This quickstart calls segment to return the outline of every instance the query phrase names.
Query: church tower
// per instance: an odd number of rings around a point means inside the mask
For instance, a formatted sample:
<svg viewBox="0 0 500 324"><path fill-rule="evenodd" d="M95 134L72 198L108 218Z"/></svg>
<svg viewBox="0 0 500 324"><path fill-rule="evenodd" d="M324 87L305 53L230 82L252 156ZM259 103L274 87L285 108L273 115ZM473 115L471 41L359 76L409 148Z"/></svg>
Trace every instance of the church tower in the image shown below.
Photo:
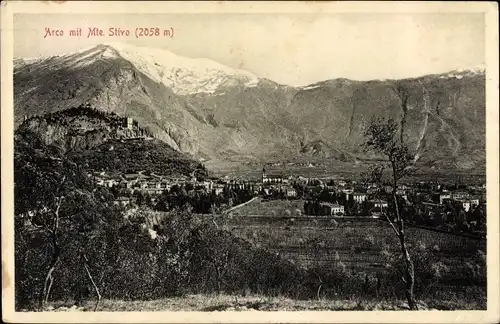
<svg viewBox="0 0 500 324"><path fill-rule="evenodd" d="M262 170L262 183L266 183L265 182L267 178L265 166L264 166Z"/></svg>

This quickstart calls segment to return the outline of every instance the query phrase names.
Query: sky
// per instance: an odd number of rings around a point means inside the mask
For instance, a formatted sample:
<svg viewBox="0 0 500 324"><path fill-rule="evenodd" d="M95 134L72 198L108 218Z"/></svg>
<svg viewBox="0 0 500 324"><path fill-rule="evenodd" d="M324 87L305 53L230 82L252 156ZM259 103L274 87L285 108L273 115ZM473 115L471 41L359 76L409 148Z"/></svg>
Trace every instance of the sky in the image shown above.
<svg viewBox="0 0 500 324"><path fill-rule="evenodd" d="M284 84L298 86L311 84L319 81L342 77L356 80L393 79L412 77L484 65L485 61L485 42L484 15L480 13L410 14L353 13L333 14L310 13L304 14L224 14L115 14L111 15L57 14L16 14L14 18L14 57L38 57L70 52L104 42L121 42L136 45L166 49L178 55L194 58L208 58L231 67L246 70L262 77ZM133 37L87 37L89 27L99 27L107 32L110 27L129 29L132 33L136 27L157 27L161 29L174 28L174 37L153 37L137 39ZM63 30L65 34L61 37L44 37L46 27ZM69 30L79 27L83 30L81 37L69 37Z"/></svg>

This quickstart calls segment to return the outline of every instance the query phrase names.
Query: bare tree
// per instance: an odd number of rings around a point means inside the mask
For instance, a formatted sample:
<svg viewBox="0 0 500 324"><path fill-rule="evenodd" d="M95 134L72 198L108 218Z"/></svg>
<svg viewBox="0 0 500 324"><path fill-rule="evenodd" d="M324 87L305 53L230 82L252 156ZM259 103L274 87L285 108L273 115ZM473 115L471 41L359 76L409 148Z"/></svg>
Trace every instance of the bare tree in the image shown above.
<svg viewBox="0 0 500 324"><path fill-rule="evenodd" d="M405 285L405 294L410 310L416 310L417 308L413 293L415 280L414 271L414 265L407 247L407 240L405 230L404 222L401 216L398 204L397 195L398 182L403 178L409 174L413 159L413 155L411 154L407 145L401 141L403 138L397 136L399 129L398 125L393 119L373 118L370 122L369 126L365 132L365 148L384 155L387 160L386 164L374 169L372 176L374 181L381 183L381 179L385 165L389 164L391 173L391 184L395 210L395 219L391 219L387 213L385 213L386 218L399 240L400 244L401 254L404 261L404 271L402 274L402 280Z"/></svg>
<svg viewBox="0 0 500 324"><path fill-rule="evenodd" d="M97 309L102 297L98 287L94 280L94 279L90 272L88 265L89 261L84 251L80 251L80 256L81 262L82 262L87 275L90 280L93 287L96 293L98 299L94 309L94 311L97 311Z"/></svg>
<svg viewBox="0 0 500 324"><path fill-rule="evenodd" d="M65 197L63 196L62 189L66 178L63 176L59 184L53 192L53 199L48 202L43 208L27 214L31 225L37 229L47 234L51 245L52 251L51 259L49 264L49 268L46 273L43 287L39 301L39 307L42 309L47 302L50 295L51 289L54 282L54 272L60 260L61 248L59 244L59 234L60 210Z"/></svg>

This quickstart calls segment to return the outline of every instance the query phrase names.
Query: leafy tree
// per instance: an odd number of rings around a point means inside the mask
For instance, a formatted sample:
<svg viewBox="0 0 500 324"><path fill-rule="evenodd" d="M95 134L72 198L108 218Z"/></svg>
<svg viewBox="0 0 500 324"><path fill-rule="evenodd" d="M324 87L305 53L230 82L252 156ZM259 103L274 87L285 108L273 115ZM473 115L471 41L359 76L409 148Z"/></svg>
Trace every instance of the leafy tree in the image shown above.
<svg viewBox="0 0 500 324"><path fill-rule="evenodd" d="M372 173L373 178L373 182L382 183L382 175L386 164L390 164L392 195L394 203L395 220L385 213L387 220L393 229L400 242L401 254L404 260L405 266L401 278L405 286L405 294L410 310L418 309L413 294L415 279L414 265L407 247L407 242L404 221L401 215L396 193L399 181L409 174L413 159L413 157L407 145L402 141L403 137L396 136L403 131L394 120L390 118L386 120L382 118L372 118L368 127L365 132L365 149L381 154L387 159L385 164L381 165L377 170Z"/></svg>

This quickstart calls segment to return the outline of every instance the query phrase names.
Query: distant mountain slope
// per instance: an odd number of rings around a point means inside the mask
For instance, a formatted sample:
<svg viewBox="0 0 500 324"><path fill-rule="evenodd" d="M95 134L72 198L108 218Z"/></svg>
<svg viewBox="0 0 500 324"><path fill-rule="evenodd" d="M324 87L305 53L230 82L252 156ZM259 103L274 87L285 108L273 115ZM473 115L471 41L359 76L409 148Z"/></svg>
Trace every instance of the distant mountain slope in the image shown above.
<svg viewBox="0 0 500 324"><path fill-rule="evenodd" d="M134 124L132 128L127 127L127 119L112 113L102 112L89 107L78 107L25 120L16 131L16 143L27 143L32 142L35 147L40 146L47 147L87 170L100 171L122 174L128 172L134 172L145 171L168 176L193 176L203 177L207 176L207 172L201 163L186 155L174 149L167 144L159 140L148 136L148 130Z"/></svg>
<svg viewBox="0 0 500 324"><path fill-rule="evenodd" d="M290 113L300 120L305 128L313 129L323 141L334 147L343 148L352 153L362 155L363 132L366 126L372 116L391 117L404 122L403 131L405 140L415 152L417 162L433 165L447 164L454 167L467 168L478 163L484 163L485 151L485 83L484 72L472 73L467 71L459 74L428 76L414 79L360 82L341 79L327 81L301 90L295 95L291 103L287 108ZM398 89L407 96L408 108L406 112L402 110L401 100L398 94Z"/></svg>
<svg viewBox="0 0 500 324"><path fill-rule="evenodd" d="M469 169L485 166L485 75L482 69L459 70L448 73L401 80L354 81L345 79L328 80L305 87L293 87L279 84L244 71L229 68L209 60L182 58L167 51L139 48L128 45L100 45L89 49L50 58L15 62L14 81L16 127L24 117L49 113L88 103L101 110L133 117L152 134L176 150L194 155L201 159L248 161L262 162L271 159L289 159L301 155L334 160L371 158L361 150L364 129L372 116L392 117L404 123L404 135L415 155L416 162L430 167ZM406 95L408 110L402 111L400 94ZM321 142L321 150L312 149Z"/></svg>

